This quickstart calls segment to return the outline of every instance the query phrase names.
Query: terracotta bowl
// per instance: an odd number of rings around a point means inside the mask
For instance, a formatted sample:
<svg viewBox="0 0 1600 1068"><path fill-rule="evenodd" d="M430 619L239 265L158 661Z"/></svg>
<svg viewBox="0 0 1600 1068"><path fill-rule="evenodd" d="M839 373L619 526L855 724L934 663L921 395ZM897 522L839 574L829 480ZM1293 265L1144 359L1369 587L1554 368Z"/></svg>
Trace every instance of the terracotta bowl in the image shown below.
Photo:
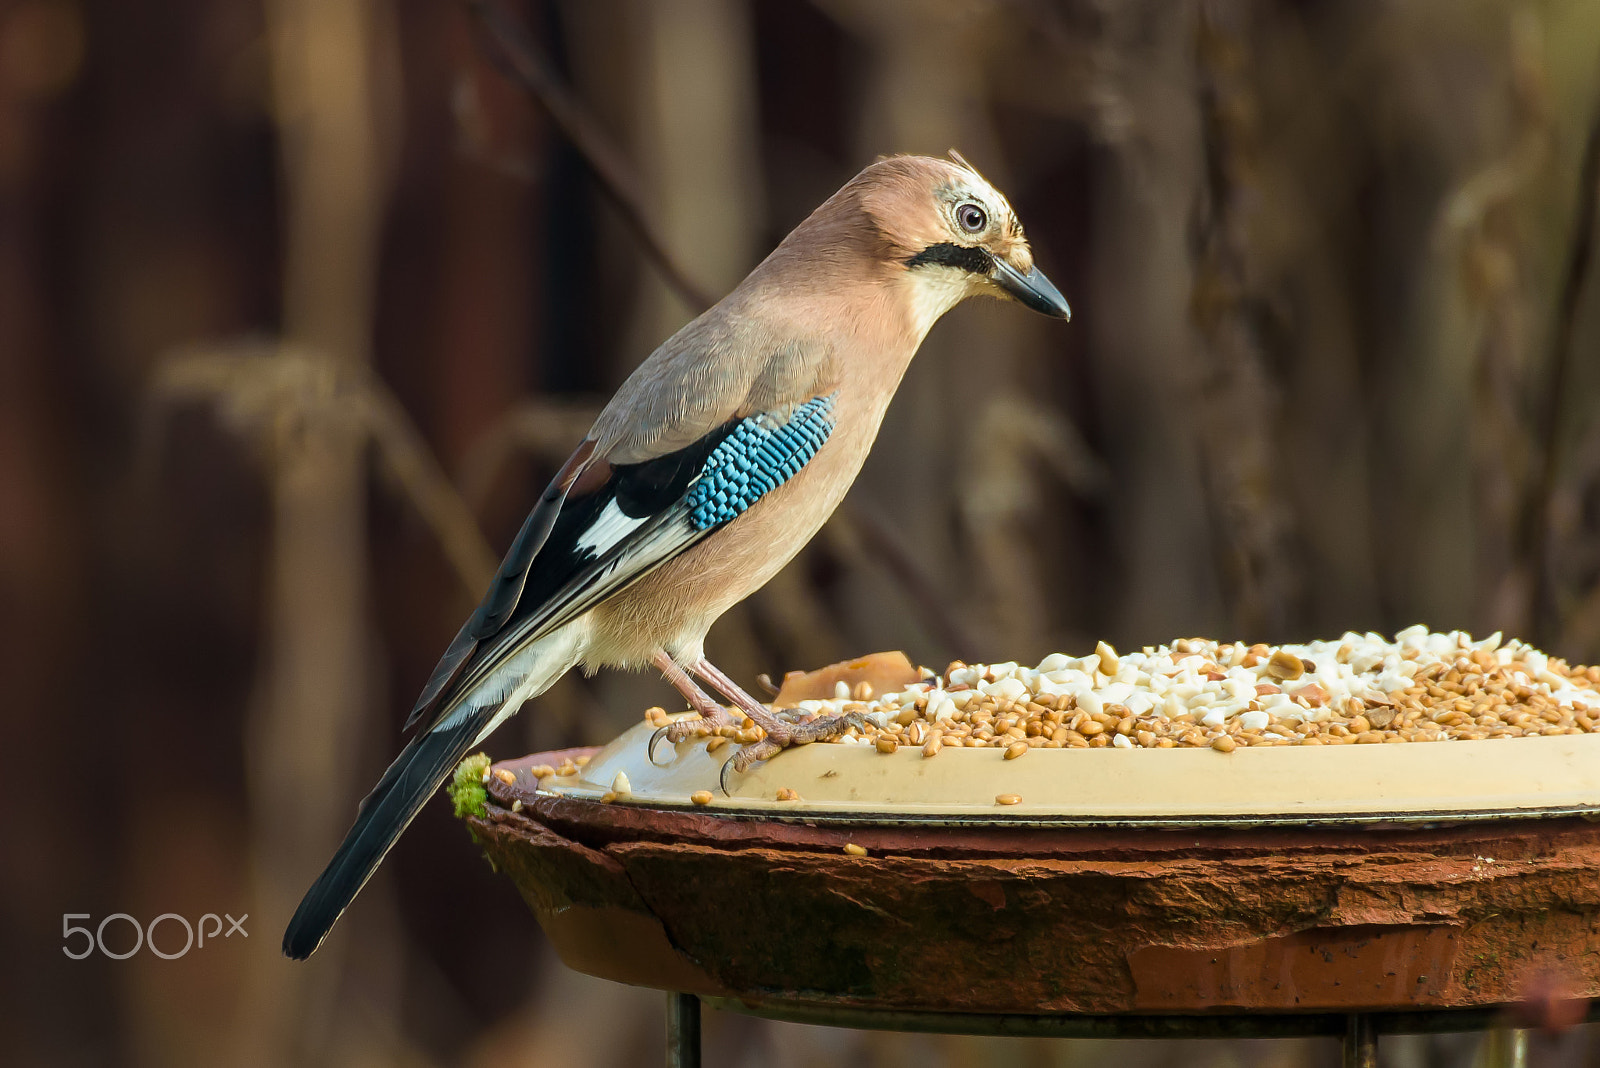
<svg viewBox="0 0 1600 1068"><path fill-rule="evenodd" d="M644 756L651 728L641 724L604 749L544 753L495 765L486 812L468 821L493 862L513 879L565 962L578 970L617 981L688 992L780 1016L866 1010L931 1013L1131 1015L1398 1012L1484 1009L1524 1000L1533 990L1565 999L1600 997L1600 823L1600 735L1405 745L1213 750L1037 750L1010 762L992 748L882 754L863 746L813 745L789 751L717 793L717 773L732 747L708 755L703 739ZM529 769L589 757L575 776L535 778ZM773 801L780 786L797 791L804 801ZM716 794L705 806L689 800L697 789ZM1021 795L1020 804L996 805L1000 792ZM616 784L629 790L608 803L600 798Z"/></svg>

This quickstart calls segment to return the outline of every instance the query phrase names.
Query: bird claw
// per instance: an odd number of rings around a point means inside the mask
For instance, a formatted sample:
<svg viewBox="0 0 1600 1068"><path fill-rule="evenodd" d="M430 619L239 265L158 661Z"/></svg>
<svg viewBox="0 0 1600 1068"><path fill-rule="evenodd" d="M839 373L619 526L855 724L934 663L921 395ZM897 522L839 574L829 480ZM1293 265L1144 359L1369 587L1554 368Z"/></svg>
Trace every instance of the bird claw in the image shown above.
<svg viewBox="0 0 1600 1068"><path fill-rule="evenodd" d="M657 766L666 766L657 763L654 758L654 750L662 737L675 744L691 737L713 734L718 727L732 725L735 721L725 714L719 718L702 714L699 719L680 719L659 728L653 733L647 747L647 759Z"/></svg>
<svg viewBox="0 0 1600 1068"><path fill-rule="evenodd" d="M784 724L781 732L769 732L764 739L744 746L729 760L722 765L719 782L725 796L731 796L727 783L729 769L742 774L755 765L773 758L790 746L808 744L837 736L852 726L862 727L865 723L864 717L857 712L830 717L821 718L798 724Z"/></svg>
<svg viewBox="0 0 1600 1068"><path fill-rule="evenodd" d="M775 742L769 738L745 745L731 758L723 763L719 776L719 784L724 795L732 797L727 785L729 768L742 775L756 765L772 758L782 752L786 745Z"/></svg>
<svg viewBox="0 0 1600 1068"><path fill-rule="evenodd" d="M654 750L660 739L670 731L672 725L671 724L658 728L652 735L647 747L647 758L651 764L659 767L664 765L658 764L654 758Z"/></svg>
<svg viewBox="0 0 1600 1068"><path fill-rule="evenodd" d="M820 717L793 726L790 730L790 738L786 744L808 744L812 742L827 740L842 734L852 726L864 729L866 721L862 713L852 712L828 717Z"/></svg>

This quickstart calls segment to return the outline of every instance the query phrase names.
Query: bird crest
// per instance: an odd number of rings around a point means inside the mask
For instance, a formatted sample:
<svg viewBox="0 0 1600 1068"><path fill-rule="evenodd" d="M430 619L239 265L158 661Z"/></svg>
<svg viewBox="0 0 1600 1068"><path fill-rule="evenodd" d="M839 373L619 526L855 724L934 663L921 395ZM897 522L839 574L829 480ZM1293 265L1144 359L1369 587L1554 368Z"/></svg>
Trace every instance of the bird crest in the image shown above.
<svg viewBox="0 0 1600 1068"><path fill-rule="evenodd" d="M956 148L952 147L947 150L948 157L959 166L981 179L987 183L988 181Z"/></svg>

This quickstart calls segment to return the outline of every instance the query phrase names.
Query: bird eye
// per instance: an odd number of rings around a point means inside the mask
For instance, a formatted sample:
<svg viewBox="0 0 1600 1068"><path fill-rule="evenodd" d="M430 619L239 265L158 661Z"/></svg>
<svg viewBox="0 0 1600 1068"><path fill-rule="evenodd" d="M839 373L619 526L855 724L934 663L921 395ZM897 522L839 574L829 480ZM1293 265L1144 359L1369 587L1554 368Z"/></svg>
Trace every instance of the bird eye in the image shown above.
<svg viewBox="0 0 1600 1068"><path fill-rule="evenodd" d="M988 219L984 210L976 204L968 202L958 206L955 213L957 222L966 232L974 234L981 232L987 225Z"/></svg>

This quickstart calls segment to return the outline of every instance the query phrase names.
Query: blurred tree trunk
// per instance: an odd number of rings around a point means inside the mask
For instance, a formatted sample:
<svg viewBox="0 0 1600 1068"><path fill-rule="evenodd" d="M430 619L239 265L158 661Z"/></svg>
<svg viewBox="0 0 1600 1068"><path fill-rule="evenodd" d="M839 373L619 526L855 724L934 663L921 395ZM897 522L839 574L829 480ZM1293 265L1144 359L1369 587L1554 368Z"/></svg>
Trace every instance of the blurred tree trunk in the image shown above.
<svg viewBox="0 0 1600 1068"><path fill-rule="evenodd" d="M369 364L378 241L388 184L388 109L396 103L391 12L382 0L270 0L267 29L287 207L282 345L329 364L324 386L272 435L274 532L265 665L250 728L250 799L255 838L253 911L261 938L273 941L353 815L355 746L369 710L368 577L363 434L352 411L337 402L337 366ZM327 948L309 965L293 966L271 954L252 954L243 1021L229 1063L272 1065L315 1061L328 1029L352 1024L331 1014L345 943ZM397 939L364 939L367 948L398 952Z"/></svg>
<svg viewBox="0 0 1600 1068"><path fill-rule="evenodd" d="M1105 23L1091 54L1096 81L1094 117L1108 151L1095 181L1104 201L1096 207L1090 251L1092 287L1082 328L1090 331L1103 391L1093 401L1117 416L1107 454L1118 488L1105 500L1123 572L1115 604L1107 606L1106 629L1144 643L1175 633L1218 633L1226 624L1215 574L1191 400L1198 376L1189 313L1194 284L1190 231L1194 200L1203 174L1203 142L1195 98L1194 8L1154 4L1104 5Z"/></svg>

